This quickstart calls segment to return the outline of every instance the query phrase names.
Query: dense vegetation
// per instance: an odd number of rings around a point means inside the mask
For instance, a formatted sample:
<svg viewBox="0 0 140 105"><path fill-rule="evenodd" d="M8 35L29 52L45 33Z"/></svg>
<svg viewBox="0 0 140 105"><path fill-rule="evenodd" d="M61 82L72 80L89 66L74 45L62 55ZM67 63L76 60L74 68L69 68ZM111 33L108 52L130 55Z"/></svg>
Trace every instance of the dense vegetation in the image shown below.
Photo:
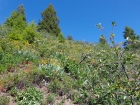
<svg viewBox="0 0 140 105"><path fill-rule="evenodd" d="M70 99L74 104L85 105L133 105L140 104L140 63L139 38L130 27L126 27L124 33L125 43L116 44L114 41L115 34L112 32L110 36L110 42L107 42L103 34L101 36L99 44L94 44L78 41L74 41L72 37L69 34L68 40L66 39L57 26L58 31L54 31L53 24L52 26L48 23L49 26L44 27L43 25L45 21L47 22L49 18L40 21L38 26L33 22L27 24L23 5L20 5L17 10L13 12L3 25L0 26L0 92L6 95L0 95L0 105L7 105L10 101L10 100L6 93L9 93L19 105L39 105L54 104L62 105L65 100ZM46 12L47 15L49 8L53 8L52 3L42 14L42 18ZM38 89L44 87L48 90L45 94ZM95 26L100 29L104 31L100 23ZM61 101L56 104L57 97L61 97ZM115 22L112 22L113 29L116 25ZM52 12L55 13L55 17L57 12Z"/></svg>

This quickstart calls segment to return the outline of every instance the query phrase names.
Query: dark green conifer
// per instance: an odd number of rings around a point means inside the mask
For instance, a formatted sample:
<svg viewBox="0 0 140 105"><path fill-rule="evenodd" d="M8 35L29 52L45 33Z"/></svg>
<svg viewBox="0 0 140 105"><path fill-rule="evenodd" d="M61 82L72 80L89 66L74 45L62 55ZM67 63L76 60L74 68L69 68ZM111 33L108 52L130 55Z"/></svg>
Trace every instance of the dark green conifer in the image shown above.
<svg viewBox="0 0 140 105"><path fill-rule="evenodd" d="M124 46L125 48L129 46L130 46L134 49L138 48L139 44L138 46L138 43L136 43L138 39L139 41L139 36L136 35L133 29L131 29L128 25L127 27L126 25L125 30L123 33L124 40L125 39L127 40L124 42Z"/></svg>
<svg viewBox="0 0 140 105"><path fill-rule="evenodd" d="M53 35L58 36L61 31L58 25L59 25L59 21L60 21L57 16L56 13L56 12L52 4L51 4L48 6L49 7L45 9L41 14L42 19L43 20L39 21L38 26L38 31L44 30L48 32L48 33L55 34Z"/></svg>

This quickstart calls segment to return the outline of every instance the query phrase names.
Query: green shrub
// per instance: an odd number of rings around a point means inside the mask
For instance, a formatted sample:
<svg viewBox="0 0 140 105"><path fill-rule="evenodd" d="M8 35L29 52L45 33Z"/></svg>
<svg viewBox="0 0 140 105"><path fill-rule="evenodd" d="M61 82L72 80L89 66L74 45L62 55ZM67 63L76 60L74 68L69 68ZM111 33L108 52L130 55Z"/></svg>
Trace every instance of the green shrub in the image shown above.
<svg viewBox="0 0 140 105"><path fill-rule="evenodd" d="M63 91L64 86L62 82L57 79L53 80L55 81L51 81L48 87L48 90L51 92L55 93L59 93L59 91L62 91L61 94Z"/></svg>
<svg viewBox="0 0 140 105"><path fill-rule="evenodd" d="M65 41L64 35L61 33L58 34L58 39L60 43L64 43Z"/></svg>
<svg viewBox="0 0 140 105"><path fill-rule="evenodd" d="M0 96L0 105L8 105L10 101L10 98L6 96Z"/></svg>
<svg viewBox="0 0 140 105"><path fill-rule="evenodd" d="M17 96L19 91L18 91L17 87L13 87L10 91L8 91L11 95L12 96Z"/></svg>
<svg viewBox="0 0 140 105"><path fill-rule="evenodd" d="M0 25L0 38L5 38L8 34L8 32L9 34L11 30L12 29L4 25Z"/></svg>
<svg viewBox="0 0 140 105"><path fill-rule="evenodd" d="M51 93L49 94L48 94L46 98L47 102L47 104L53 104L55 101L55 94Z"/></svg>
<svg viewBox="0 0 140 105"><path fill-rule="evenodd" d="M21 40L22 42L23 38L23 35L21 31L19 30L13 30L8 34L8 38L14 40Z"/></svg>
<svg viewBox="0 0 140 105"><path fill-rule="evenodd" d="M34 22L31 23L27 26L23 32L24 38L26 40L30 43L33 43L34 42L36 38L40 38L40 34L36 31L36 26Z"/></svg>
<svg viewBox="0 0 140 105"><path fill-rule="evenodd" d="M18 103L18 105L40 105L41 102L42 104L42 101L43 97L41 92L37 90L35 89L37 88L31 87L27 89L22 92L19 92L17 96L16 95L16 99Z"/></svg>

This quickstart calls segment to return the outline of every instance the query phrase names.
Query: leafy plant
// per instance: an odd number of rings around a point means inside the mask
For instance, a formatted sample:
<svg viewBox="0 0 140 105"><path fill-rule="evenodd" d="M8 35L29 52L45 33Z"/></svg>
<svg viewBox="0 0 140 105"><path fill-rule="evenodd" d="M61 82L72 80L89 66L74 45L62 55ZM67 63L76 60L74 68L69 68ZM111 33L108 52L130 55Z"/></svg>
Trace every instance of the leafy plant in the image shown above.
<svg viewBox="0 0 140 105"><path fill-rule="evenodd" d="M42 93L39 91L35 89L37 88L31 87L27 89L22 92L19 92L17 96L16 95L16 99L19 105L25 105L29 104L34 105L40 105L41 101L42 103L42 97L43 99Z"/></svg>
<svg viewBox="0 0 140 105"><path fill-rule="evenodd" d="M17 96L19 91L17 88L18 87L14 87L9 91L8 91L11 95L12 96Z"/></svg>
<svg viewBox="0 0 140 105"><path fill-rule="evenodd" d="M49 94L47 94L46 101L47 99L47 104L53 104L55 101L55 94L51 93Z"/></svg>
<svg viewBox="0 0 140 105"><path fill-rule="evenodd" d="M63 68L62 67L58 65L49 64L43 65L44 64L40 65L39 64L39 69L43 71L46 78L48 78L52 80L56 79L54 78L62 79L62 78L64 74Z"/></svg>
<svg viewBox="0 0 140 105"><path fill-rule="evenodd" d="M27 26L23 32L24 38L26 40L30 43L34 43L35 40L40 38L40 34L37 32L36 31L36 26L34 22L31 23Z"/></svg>
<svg viewBox="0 0 140 105"><path fill-rule="evenodd" d="M60 34L59 32L58 37L59 42L64 43L65 41L64 35L61 33Z"/></svg>
<svg viewBox="0 0 140 105"><path fill-rule="evenodd" d="M0 96L0 105L8 105L10 101L10 98L6 96Z"/></svg>

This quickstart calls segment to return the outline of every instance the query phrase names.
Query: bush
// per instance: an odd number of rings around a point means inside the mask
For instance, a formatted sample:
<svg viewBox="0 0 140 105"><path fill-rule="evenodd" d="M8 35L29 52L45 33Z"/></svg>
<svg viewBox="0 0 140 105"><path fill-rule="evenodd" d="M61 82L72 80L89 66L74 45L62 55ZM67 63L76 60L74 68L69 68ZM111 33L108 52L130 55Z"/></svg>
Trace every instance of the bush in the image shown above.
<svg viewBox="0 0 140 105"><path fill-rule="evenodd" d="M22 35L21 31L17 30L13 30L8 34L8 38L14 40L23 40L23 33Z"/></svg>
<svg viewBox="0 0 140 105"><path fill-rule="evenodd" d="M69 40L73 40L73 37L70 35L68 35L67 39Z"/></svg>
<svg viewBox="0 0 140 105"><path fill-rule="evenodd" d="M10 101L10 98L6 96L1 96L0 99L0 105L8 105Z"/></svg>
<svg viewBox="0 0 140 105"><path fill-rule="evenodd" d="M31 87L27 89L22 92L19 92L17 96L16 97L17 102L18 100L18 105L41 105L39 104L43 102L42 101L43 97L41 92L37 90L33 87Z"/></svg>
<svg viewBox="0 0 140 105"><path fill-rule="evenodd" d="M0 25L0 37L2 38L6 37L9 32L11 31L11 28L7 27L3 25L4 26Z"/></svg>
<svg viewBox="0 0 140 105"><path fill-rule="evenodd" d="M21 30L20 28L14 29L8 34L8 38L13 40L28 41L28 43L33 43L37 37L38 40L40 38L40 34L37 32L36 31L36 26L34 22L32 22L26 27L24 28L26 29Z"/></svg>
<svg viewBox="0 0 140 105"><path fill-rule="evenodd" d="M55 94L51 93L53 94L48 94L47 97L47 104L53 104L55 100Z"/></svg>
<svg viewBox="0 0 140 105"><path fill-rule="evenodd" d="M33 43L35 40L35 38L40 38L40 34L37 32L36 31L36 26L34 22L31 23L27 26L23 32L24 38L26 40L30 43Z"/></svg>
<svg viewBox="0 0 140 105"><path fill-rule="evenodd" d="M64 43L65 41L64 35L61 33L58 34L58 39L60 43Z"/></svg>

